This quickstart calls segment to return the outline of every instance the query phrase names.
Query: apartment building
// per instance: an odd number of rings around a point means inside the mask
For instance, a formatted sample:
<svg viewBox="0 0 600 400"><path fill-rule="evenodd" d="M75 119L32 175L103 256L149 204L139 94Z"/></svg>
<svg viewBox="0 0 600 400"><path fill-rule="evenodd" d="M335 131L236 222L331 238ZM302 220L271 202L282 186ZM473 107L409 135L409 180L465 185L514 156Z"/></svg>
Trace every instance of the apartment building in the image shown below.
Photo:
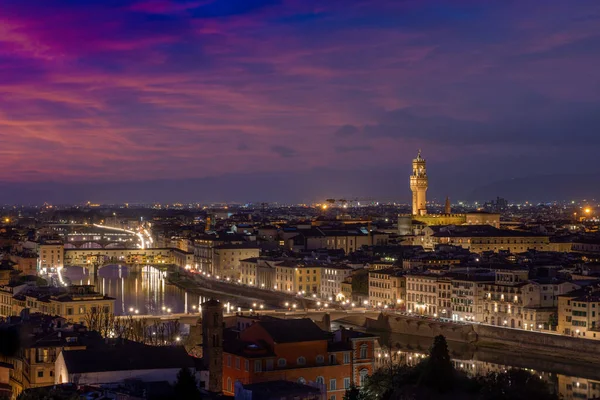
<svg viewBox="0 0 600 400"><path fill-rule="evenodd" d="M439 275L423 273L424 274L410 274L406 275L406 308L408 312L415 313L421 315L438 316L439 307L438 296L439 284L438 286Z"/></svg>
<svg viewBox="0 0 600 400"><path fill-rule="evenodd" d="M557 331L562 334L590 339L600 340L600 290L595 287L588 287L558 296L558 324Z"/></svg>
<svg viewBox="0 0 600 400"><path fill-rule="evenodd" d="M369 294L369 305L376 307L383 307L387 306L391 308L404 309L406 297L406 278L401 270L394 268L387 268L389 269L373 270L369 271L369 282L368 286Z"/></svg>
<svg viewBox="0 0 600 400"><path fill-rule="evenodd" d="M345 265L325 265L321 270L322 273L321 282L320 298L327 299L331 298L339 301L348 298L342 289L342 283L353 273L353 269Z"/></svg>

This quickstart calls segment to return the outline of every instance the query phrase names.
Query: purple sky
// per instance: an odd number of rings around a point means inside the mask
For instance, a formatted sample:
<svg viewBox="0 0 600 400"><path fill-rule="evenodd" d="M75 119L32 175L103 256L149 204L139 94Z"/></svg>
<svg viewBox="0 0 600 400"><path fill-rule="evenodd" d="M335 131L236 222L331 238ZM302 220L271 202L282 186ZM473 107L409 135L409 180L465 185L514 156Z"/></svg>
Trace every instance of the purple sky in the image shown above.
<svg viewBox="0 0 600 400"><path fill-rule="evenodd" d="M410 161L421 147L434 181L454 198L490 182L557 174L600 173L600 0L443 1L391 0L203 0L177 1L155 0L4 0L0 9L0 182L22 189L59 182L69 184L62 199L77 198L77 185L87 182L138 182L140 194L160 190L162 181L208 179L217 191L250 177L258 180L235 199L256 199L268 187L270 197L279 193L268 186L273 173L287 178L276 181L280 193L292 193L300 181L308 198L339 196L367 197L374 192L391 197L406 198ZM229 200L212 198L204 188L186 196L209 200ZM110 200L145 200L130 194L111 194ZM335 186L350 174L362 179ZM311 192L312 179L322 186Z"/></svg>

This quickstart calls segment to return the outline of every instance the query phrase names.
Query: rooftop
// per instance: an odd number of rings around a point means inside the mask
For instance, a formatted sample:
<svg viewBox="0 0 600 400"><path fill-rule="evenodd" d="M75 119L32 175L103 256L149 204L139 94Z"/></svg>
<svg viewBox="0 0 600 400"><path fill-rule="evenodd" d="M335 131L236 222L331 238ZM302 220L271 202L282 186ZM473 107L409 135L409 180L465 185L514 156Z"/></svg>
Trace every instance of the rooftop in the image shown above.
<svg viewBox="0 0 600 400"><path fill-rule="evenodd" d="M303 318L301 319L287 319L263 321L257 322L271 337L275 343L287 343L304 342L324 340L328 340L328 334L322 330L309 318Z"/></svg>
<svg viewBox="0 0 600 400"><path fill-rule="evenodd" d="M62 352L69 373L81 373L157 369L171 369L187 367L192 368L194 364L192 357L187 352L183 346L151 346L130 342L125 342L106 349L96 349L74 350Z"/></svg>

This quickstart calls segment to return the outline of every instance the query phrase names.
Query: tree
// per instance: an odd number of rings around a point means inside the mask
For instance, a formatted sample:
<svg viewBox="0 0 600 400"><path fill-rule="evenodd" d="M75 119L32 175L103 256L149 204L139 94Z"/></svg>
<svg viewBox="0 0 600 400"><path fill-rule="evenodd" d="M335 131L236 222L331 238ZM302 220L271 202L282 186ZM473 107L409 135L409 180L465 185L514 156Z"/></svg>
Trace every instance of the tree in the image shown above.
<svg viewBox="0 0 600 400"><path fill-rule="evenodd" d="M440 392L447 392L453 388L455 381L455 371L451 361L445 337L443 335L439 335L434 338L434 342L430 352L430 356L425 362L424 369L419 378L418 385L433 388Z"/></svg>
<svg viewBox="0 0 600 400"><path fill-rule="evenodd" d="M485 400L529 400L533 399L540 400L552 400L557 399L557 396L549 391L547 384L539 377L527 371L518 369L511 369L503 373L491 373L484 377L478 379L481 386L480 395L480 399Z"/></svg>
<svg viewBox="0 0 600 400"><path fill-rule="evenodd" d="M182 368L178 373L176 382L174 386L175 398L183 400L195 400L200 398L200 393L198 388L197 381L195 377L189 368Z"/></svg>
<svg viewBox="0 0 600 400"><path fill-rule="evenodd" d="M366 398L359 387L354 384L352 384L349 389L346 390L343 400L366 400Z"/></svg>

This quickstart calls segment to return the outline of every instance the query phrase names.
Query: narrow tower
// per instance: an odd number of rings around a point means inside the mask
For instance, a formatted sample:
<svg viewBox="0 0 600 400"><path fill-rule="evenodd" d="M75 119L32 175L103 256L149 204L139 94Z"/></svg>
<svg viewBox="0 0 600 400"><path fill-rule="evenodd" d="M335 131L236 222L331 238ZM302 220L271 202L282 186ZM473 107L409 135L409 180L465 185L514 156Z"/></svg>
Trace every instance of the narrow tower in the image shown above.
<svg viewBox="0 0 600 400"><path fill-rule="evenodd" d="M451 204L448 196L446 197L445 206L445 214L451 214Z"/></svg>
<svg viewBox="0 0 600 400"><path fill-rule="evenodd" d="M418 215L422 216L427 214L426 201L426 193L428 186L428 179L426 171L426 161L421 156L421 151L419 150L417 157L413 160L412 165L413 172L410 178L410 187L413 195L412 202L412 211L413 215Z"/></svg>
<svg viewBox="0 0 600 400"><path fill-rule="evenodd" d="M203 360L204 368L209 371L208 384L205 388L211 392L218 393L222 392L223 384L222 376L223 372L223 307L221 303L215 300L209 300L201 305L202 309L202 340Z"/></svg>

